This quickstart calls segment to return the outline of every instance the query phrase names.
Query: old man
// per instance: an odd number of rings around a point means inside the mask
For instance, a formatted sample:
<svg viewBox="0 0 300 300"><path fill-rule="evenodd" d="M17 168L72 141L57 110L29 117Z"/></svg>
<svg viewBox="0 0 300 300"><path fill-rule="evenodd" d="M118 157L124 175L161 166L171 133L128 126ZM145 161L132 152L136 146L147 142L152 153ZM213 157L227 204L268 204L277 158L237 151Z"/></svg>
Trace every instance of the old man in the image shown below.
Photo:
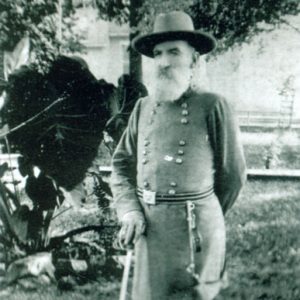
<svg viewBox="0 0 300 300"><path fill-rule="evenodd" d="M224 215L236 200L245 179L245 164L241 145L238 138L238 130L231 107L221 96L211 93L194 91L191 86L192 75L200 55L210 52L216 45L215 39L208 34L195 30L190 16L180 11L159 15L155 20L153 33L137 37L133 42L134 49L144 55L152 58L157 71L155 89L153 93L137 102L129 120L128 126L123 135L113 156L111 186L118 216L122 225L119 235L121 243L125 246L134 242L136 258L132 299L137 300L157 300L176 299L177 294L182 299L198 299L209 300L214 299L221 289L224 275L225 249L225 236Z"/></svg>

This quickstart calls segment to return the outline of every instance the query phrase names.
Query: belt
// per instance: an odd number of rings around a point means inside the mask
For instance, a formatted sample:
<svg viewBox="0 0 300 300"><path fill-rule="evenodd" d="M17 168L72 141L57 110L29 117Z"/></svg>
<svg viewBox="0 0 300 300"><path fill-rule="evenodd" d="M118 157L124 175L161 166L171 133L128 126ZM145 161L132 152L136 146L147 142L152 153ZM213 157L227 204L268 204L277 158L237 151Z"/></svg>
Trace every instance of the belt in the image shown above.
<svg viewBox="0 0 300 300"><path fill-rule="evenodd" d="M215 189L211 188L203 192L199 192L181 193L177 193L173 195L167 194L160 194L156 193L155 196L155 201L158 203L165 203L170 202L175 203L173 202L179 203L183 203L189 201L197 201L212 195L214 192L214 190ZM144 190L140 188L137 189L137 194L140 199L143 199L143 192Z"/></svg>

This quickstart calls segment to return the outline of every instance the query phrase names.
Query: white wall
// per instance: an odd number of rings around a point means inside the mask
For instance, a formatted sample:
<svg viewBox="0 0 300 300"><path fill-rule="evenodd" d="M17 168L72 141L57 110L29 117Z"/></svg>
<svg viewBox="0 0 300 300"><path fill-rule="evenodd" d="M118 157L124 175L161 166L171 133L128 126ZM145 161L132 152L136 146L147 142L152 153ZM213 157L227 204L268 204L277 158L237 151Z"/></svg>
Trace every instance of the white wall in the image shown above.
<svg viewBox="0 0 300 300"><path fill-rule="evenodd" d="M255 37L250 44L245 44L241 47L228 51L226 54L218 56L215 60L208 61L206 68L206 73L209 80L207 87L211 90L218 92L224 95L233 102L238 110L264 110L279 111L282 98L279 93L282 88L284 83L289 76L294 76L293 87L295 90L295 107L294 112L299 115L300 111L300 66L299 62L300 58L300 33L286 26L282 26L271 33L265 32ZM290 22L300 29L300 16L289 18Z"/></svg>

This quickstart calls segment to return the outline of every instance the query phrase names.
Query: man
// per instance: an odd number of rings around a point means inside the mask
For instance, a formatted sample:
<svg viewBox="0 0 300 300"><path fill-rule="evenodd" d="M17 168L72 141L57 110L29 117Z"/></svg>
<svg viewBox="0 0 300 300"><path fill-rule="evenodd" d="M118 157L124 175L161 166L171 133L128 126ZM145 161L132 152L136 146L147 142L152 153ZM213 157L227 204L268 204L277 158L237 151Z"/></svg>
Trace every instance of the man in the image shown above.
<svg viewBox="0 0 300 300"><path fill-rule="evenodd" d="M193 70L200 54L204 54L215 48L215 40L210 36L194 29L191 18L183 12L177 11L157 16L154 26L154 33L138 37L133 42L133 47L142 54L153 58L157 71L156 87L153 94L138 101L133 111L126 129L113 156L111 186L119 219L122 224L119 236L123 246L134 243L136 256L133 289L133 300L156 300L175 299L178 294L181 299L214 299L222 286L225 256L225 236L224 215L237 198L245 178L245 164L241 146L237 136L238 130L228 103L223 98L211 93L197 93L190 87Z"/></svg>

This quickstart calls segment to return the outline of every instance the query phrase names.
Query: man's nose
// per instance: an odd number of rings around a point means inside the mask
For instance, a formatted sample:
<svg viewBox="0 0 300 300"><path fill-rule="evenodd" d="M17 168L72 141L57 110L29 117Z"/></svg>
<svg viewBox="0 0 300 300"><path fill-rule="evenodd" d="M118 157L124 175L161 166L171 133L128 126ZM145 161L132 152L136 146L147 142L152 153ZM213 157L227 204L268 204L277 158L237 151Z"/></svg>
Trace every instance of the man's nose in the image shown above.
<svg viewBox="0 0 300 300"><path fill-rule="evenodd" d="M168 56L167 55L163 55L163 54L159 57L159 61L158 63L160 67L169 67L170 65L170 60Z"/></svg>

